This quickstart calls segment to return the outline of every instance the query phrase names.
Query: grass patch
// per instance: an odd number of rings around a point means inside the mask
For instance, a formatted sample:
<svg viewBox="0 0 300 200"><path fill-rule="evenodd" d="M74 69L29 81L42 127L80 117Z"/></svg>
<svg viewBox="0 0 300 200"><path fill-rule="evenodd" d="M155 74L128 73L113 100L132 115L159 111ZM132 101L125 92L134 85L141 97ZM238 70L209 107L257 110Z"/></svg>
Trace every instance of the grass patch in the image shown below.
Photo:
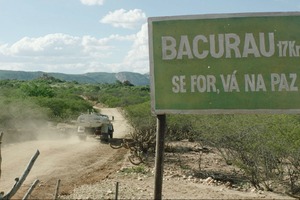
<svg viewBox="0 0 300 200"><path fill-rule="evenodd" d="M123 168L121 171L122 173L133 174L133 173L138 174L146 174L150 171L143 165L139 165L141 166L136 166L127 168Z"/></svg>

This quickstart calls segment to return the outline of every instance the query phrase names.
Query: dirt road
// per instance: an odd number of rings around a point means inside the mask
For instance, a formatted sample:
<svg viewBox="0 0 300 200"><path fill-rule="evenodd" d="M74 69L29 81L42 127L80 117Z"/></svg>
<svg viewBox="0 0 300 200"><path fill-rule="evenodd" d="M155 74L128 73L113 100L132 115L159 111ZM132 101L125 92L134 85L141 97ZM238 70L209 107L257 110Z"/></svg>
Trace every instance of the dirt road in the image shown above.
<svg viewBox="0 0 300 200"><path fill-rule="evenodd" d="M51 139L45 139L9 145L2 148L2 176L0 182L0 190L6 193L15 184L14 179L21 176L33 154L39 149L40 155L37 160L21 189L13 198L18 199L22 198L27 190L35 179L40 179L40 183L33 192L30 199L53 199L57 181L59 178L61 181L61 186L59 192L61 198L68 199L112 199L116 196L112 189L118 181L120 184L119 195L120 199L149 199L153 198L154 184L154 175L151 168L145 173L130 173L125 171L133 166L124 158L127 152L125 148L117 149L111 149L109 145L101 143L97 140L91 138L84 142L77 139L77 137L63 138L53 138ZM292 199L285 195L256 190L251 188L245 190L241 188L229 187L224 184L204 179L200 179L191 175L187 176L183 168L179 165L174 153L165 154L165 159L163 191L163 198L170 199ZM117 109L102 108L101 113L109 115L110 119L114 115L114 138L121 138L130 132L130 128L123 117ZM206 169L208 167L218 171L221 166L222 168L229 167L217 160L217 155L213 153L203 155L202 159L206 161L201 166ZM188 159L181 162L191 163L197 165L198 154L194 152L188 152L184 155L180 155L180 159ZM137 169L148 169L145 166Z"/></svg>
<svg viewBox="0 0 300 200"><path fill-rule="evenodd" d="M76 133L68 137L45 137L36 141L29 141L20 143L16 143L2 147L2 176L0 182L0 191L4 191L5 195L11 189L15 182L14 179L22 175L28 163L37 150L41 152L31 171L23 185L21 190L16 194L14 198L22 198L34 180L38 179L41 181L32 194L31 198L38 199L48 199L53 197L57 180L60 179L61 183L60 193L67 194L75 187L85 184L91 184L103 179L115 171L120 168L121 162L126 151L121 149L116 151L112 151L108 144L104 144L94 138L90 138L85 141L81 141L76 137ZM113 122L115 131L114 138L120 138L128 133L129 128L124 118L117 109L103 108L100 113L109 115L110 117L114 116Z"/></svg>

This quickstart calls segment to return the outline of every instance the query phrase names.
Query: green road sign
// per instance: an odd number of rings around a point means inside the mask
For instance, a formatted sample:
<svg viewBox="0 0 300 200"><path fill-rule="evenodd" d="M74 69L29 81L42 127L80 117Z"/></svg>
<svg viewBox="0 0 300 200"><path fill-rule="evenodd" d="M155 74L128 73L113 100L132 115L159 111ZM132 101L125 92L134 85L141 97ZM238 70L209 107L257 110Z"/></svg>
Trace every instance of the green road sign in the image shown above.
<svg viewBox="0 0 300 200"><path fill-rule="evenodd" d="M216 15L208 15L148 18L149 38L151 85L151 93L152 109L155 114L180 113L200 114L233 113L300 113L300 13L259 13Z"/></svg>

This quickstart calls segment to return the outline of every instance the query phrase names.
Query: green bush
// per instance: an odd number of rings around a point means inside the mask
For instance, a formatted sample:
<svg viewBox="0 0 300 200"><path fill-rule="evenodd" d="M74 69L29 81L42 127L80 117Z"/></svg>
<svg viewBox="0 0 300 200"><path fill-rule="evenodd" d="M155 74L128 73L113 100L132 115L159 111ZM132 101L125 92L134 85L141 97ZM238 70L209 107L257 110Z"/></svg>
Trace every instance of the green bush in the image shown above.
<svg viewBox="0 0 300 200"><path fill-rule="evenodd" d="M126 117L132 126L139 129L155 129L156 125L156 117L151 114L150 105L150 101L139 104L131 105L124 108Z"/></svg>
<svg viewBox="0 0 300 200"><path fill-rule="evenodd" d="M41 84L36 84L32 82L28 82L30 83L25 83L21 85L21 89L24 93L26 96L33 97L46 97L50 98L55 96L55 94L52 88L48 85L43 83Z"/></svg>
<svg viewBox="0 0 300 200"><path fill-rule="evenodd" d="M286 182L292 192L299 188L299 182L298 178L299 172L299 152L300 148L299 144L300 140L299 130L300 124L296 116L292 115L213 115L209 116L203 116L203 120L200 120L197 125L202 137L202 142L213 147L217 148L228 164L233 164L241 168L245 173L253 185L258 188L264 187L269 190L273 190L271 183L281 184ZM288 177L290 178L288 182L284 181Z"/></svg>
<svg viewBox="0 0 300 200"><path fill-rule="evenodd" d="M89 87L84 85L79 86L73 83L66 83L55 79L51 79L51 77L44 77L45 79L39 79L31 81L22 81L10 80L0 81L0 91L3 95L1 97L3 102L10 102L15 107L20 107L20 110L29 110L25 112L32 112L39 108L39 110L32 116L39 116L41 112L48 120L59 121L67 121L72 119L76 119L79 114L88 110L92 110L92 105L79 96L82 92L89 89ZM2 110L4 111L8 104L4 105L1 105ZM2 120L7 121L7 116L4 120L2 116ZM29 106L28 104L33 105L35 106ZM19 115L17 112L15 115ZM92 87L96 88L95 86Z"/></svg>
<svg viewBox="0 0 300 200"><path fill-rule="evenodd" d="M92 105L88 102L87 102L82 99L78 99L74 98L75 99L55 98L37 98L36 100L39 106L46 107L49 109L49 118L55 121L66 120L76 119L82 112L85 112L93 109Z"/></svg>
<svg viewBox="0 0 300 200"><path fill-rule="evenodd" d="M98 101L107 105L110 107L126 107L126 106L139 104L150 100L149 90L148 90L144 88L148 88L144 86L143 87L139 86L131 86L119 84L114 84L110 85L102 85L102 86L98 93Z"/></svg>
<svg viewBox="0 0 300 200"><path fill-rule="evenodd" d="M144 103L128 106L125 109L125 113L126 117L133 128L133 130L130 134L131 137L135 142L138 148L145 153L150 152L148 151L154 150L154 148L156 140L156 119L152 114L151 116L150 107L150 103L149 101Z"/></svg>
<svg viewBox="0 0 300 200"><path fill-rule="evenodd" d="M194 115L182 115L176 114L178 115L173 114L175 115L168 115L167 118L167 128L166 139L172 141L178 141L182 140L187 139L190 141L194 141L197 140L198 136L198 132L195 131L195 122L197 122L198 117Z"/></svg>

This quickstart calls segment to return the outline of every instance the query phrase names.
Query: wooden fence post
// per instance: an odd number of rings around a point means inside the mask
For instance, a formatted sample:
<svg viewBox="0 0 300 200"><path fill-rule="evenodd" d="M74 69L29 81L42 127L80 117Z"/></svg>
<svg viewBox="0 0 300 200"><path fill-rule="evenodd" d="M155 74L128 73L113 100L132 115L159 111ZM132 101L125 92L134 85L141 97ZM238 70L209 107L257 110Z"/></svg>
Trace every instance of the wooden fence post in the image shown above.
<svg viewBox="0 0 300 200"><path fill-rule="evenodd" d="M39 182L39 181L40 180L36 179L28 190L27 192L22 199L23 200L27 200L33 190Z"/></svg>
<svg viewBox="0 0 300 200"><path fill-rule="evenodd" d="M58 179L55 192L54 196L54 200L57 200L59 191L60 183L60 181L62 180Z"/></svg>
<svg viewBox="0 0 300 200"><path fill-rule="evenodd" d="M119 182L116 182L116 189L115 200L118 200L118 196L119 186Z"/></svg>

